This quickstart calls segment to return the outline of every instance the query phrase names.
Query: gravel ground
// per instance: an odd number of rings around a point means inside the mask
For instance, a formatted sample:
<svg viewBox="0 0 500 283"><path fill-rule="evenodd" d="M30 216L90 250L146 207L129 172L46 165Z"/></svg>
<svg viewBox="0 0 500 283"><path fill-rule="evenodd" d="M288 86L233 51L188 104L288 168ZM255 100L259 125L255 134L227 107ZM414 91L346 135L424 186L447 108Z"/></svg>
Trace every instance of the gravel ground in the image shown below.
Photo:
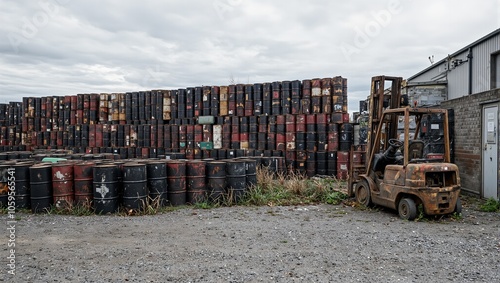
<svg viewBox="0 0 500 283"><path fill-rule="evenodd" d="M463 219L428 220L416 222L401 221L394 212L377 209L363 210L341 205L320 205L291 207L229 207L206 210L186 208L155 216L97 216L77 217L73 216L16 214L18 219L15 233L16 249L15 253L16 265L15 276L8 274L7 259L9 252L7 246L8 234L3 237L1 282L180 282L500 282L500 214L465 209ZM1 216L7 223L7 215Z"/></svg>

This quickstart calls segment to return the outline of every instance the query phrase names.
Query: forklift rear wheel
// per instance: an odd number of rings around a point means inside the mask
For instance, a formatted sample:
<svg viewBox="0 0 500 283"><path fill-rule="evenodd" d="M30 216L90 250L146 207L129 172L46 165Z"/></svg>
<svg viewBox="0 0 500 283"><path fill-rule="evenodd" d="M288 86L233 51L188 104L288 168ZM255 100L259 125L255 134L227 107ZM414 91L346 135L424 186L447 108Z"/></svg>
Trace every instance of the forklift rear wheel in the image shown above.
<svg viewBox="0 0 500 283"><path fill-rule="evenodd" d="M416 218L417 214L417 208L415 203L412 199L408 198L402 198L399 203L398 207L398 211L399 215L402 219L409 220L413 220Z"/></svg>
<svg viewBox="0 0 500 283"><path fill-rule="evenodd" d="M368 183L364 180L362 180L356 185L355 194L357 202L365 206L369 206L371 204L370 189Z"/></svg>
<svg viewBox="0 0 500 283"><path fill-rule="evenodd" d="M460 198L458 198L456 203L454 212L458 214L460 214L462 211L462 207Z"/></svg>

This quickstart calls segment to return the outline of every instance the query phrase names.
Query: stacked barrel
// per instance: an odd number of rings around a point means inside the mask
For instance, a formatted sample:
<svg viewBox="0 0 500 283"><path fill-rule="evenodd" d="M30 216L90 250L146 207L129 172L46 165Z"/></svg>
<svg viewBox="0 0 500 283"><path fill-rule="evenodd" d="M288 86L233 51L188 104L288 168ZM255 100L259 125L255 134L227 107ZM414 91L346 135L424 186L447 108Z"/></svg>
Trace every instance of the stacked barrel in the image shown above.
<svg viewBox="0 0 500 283"><path fill-rule="evenodd" d="M22 123L23 112L22 111L22 102L11 102L7 104L5 103L0 104L0 151L19 150L26 150L23 142L25 138L23 134L25 132Z"/></svg>
<svg viewBox="0 0 500 283"><path fill-rule="evenodd" d="M308 175L334 175L343 179L347 176L345 152L349 151L353 138L353 129L347 111L347 79L338 76L332 78L312 79L249 84L237 84L225 86L203 86L172 90L159 90L119 93L97 93L60 96L34 97L24 98L22 103L0 104L0 146L3 151L30 150L66 150L78 154L112 154L117 158L167 158L175 153L189 159L215 158L220 159L248 156L282 157L287 171L298 171Z"/></svg>

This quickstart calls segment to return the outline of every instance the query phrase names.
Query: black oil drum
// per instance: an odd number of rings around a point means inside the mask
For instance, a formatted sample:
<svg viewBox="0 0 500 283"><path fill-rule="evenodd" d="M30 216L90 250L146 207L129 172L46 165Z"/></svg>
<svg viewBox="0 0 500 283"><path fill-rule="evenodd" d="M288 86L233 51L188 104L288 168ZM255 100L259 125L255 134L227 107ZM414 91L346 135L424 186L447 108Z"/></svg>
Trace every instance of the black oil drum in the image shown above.
<svg viewBox="0 0 500 283"><path fill-rule="evenodd" d="M30 195L30 172L29 168L35 163L28 161L26 162L20 162L13 165L15 181L15 207L19 209L29 209L31 206Z"/></svg>
<svg viewBox="0 0 500 283"><path fill-rule="evenodd" d="M340 128L339 147L339 151L350 151L351 146L353 143L353 135L354 133L353 124L347 123L343 123Z"/></svg>
<svg viewBox="0 0 500 283"><path fill-rule="evenodd" d="M41 163L33 165L29 168L30 176L31 209L33 213L38 213L43 212L49 210L53 202L52 191L52 165L45 163Z"/></svg>
<svg viewBox="0 0 500 283"><path fill-rule="evenodd" d="M148 202L147 172L145 164L137 163L134 162L124 163L122 171L123 175L122 179L123 185L123 204L127 209L142 210L147 206Z"/></svg>
<svg viewBox="0 0 500 283"><path fill-rule="evenodd" d="M94 204L94 208L97 214L101 214L114 213L118 211L119 201L119 189L120 187L119 182L119 178L121 174L118 165L114 164L100 164L93 167L93 182Z"/></svg>
<svg viewBox="0 0 500 283"><path fill-rule="evenodd" d="M236 202L240 201L243 197L245 193L246 189L246 165L245 160L239 159L234 159L226 162L226 172L227 190L232 201Z"/></svg>
<svg viewBox="0 0 500 283"><path fill-rule="evenodd" d="M167 181L167 166L166 162L162 161L155 161L153 162L149 162L146 164L148 185L149 194L150 200L153 204L157 203L161 206L165 206L168 202L167 195L168 182Z"/></svg>
<svg viewBox="0 0 500 283"><path fill-rule="evenodd" d="M208 161L206 164L207 188L210 200L215 202L222 201L224 197L226 184L226 173L225 169L226 165L226 162L221 160L222 161Z"/></svg>

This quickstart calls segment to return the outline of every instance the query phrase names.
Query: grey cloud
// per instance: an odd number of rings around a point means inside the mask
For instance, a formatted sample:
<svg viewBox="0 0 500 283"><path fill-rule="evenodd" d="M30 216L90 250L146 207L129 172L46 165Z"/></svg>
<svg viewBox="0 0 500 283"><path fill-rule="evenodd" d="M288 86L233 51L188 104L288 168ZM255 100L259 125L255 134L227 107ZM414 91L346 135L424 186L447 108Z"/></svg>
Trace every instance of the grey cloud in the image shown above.
<svg viewBox="0 0 500 283"><path fill-rule="evenodd" d="M3 0L0 18L0 101L8 100L17 101L23 96L59 95L96 92L116 92L158 88L178 88L205 85L227 85L231 76L240 83L288 80L341 75L349 80L349 111L356 111L359 101L368 95L371 76L383 74L407 77L428 66L427 56L435 55L437 61L498 27L498 0L485 0L470 10L469 1L454 1L453 11L440 2L427 0L415 2L400 1L400 13L392 14L386 25L376 21L392 1L274 1L252 0L169 1L153 0L140 2L134 1L61 1L48 17L48 22L42 26L36 26L38 32L23 41L16 52L8 40L9 34L21 35L26 18L33 23L33 17L45 11L39 3L59 3L55 0L23 1ZM356 36L374 22L383 27L374 35L368 35L368 43L361 47L356 45ZM356 48L349 61L341 48L344 43Z"/></svg>

